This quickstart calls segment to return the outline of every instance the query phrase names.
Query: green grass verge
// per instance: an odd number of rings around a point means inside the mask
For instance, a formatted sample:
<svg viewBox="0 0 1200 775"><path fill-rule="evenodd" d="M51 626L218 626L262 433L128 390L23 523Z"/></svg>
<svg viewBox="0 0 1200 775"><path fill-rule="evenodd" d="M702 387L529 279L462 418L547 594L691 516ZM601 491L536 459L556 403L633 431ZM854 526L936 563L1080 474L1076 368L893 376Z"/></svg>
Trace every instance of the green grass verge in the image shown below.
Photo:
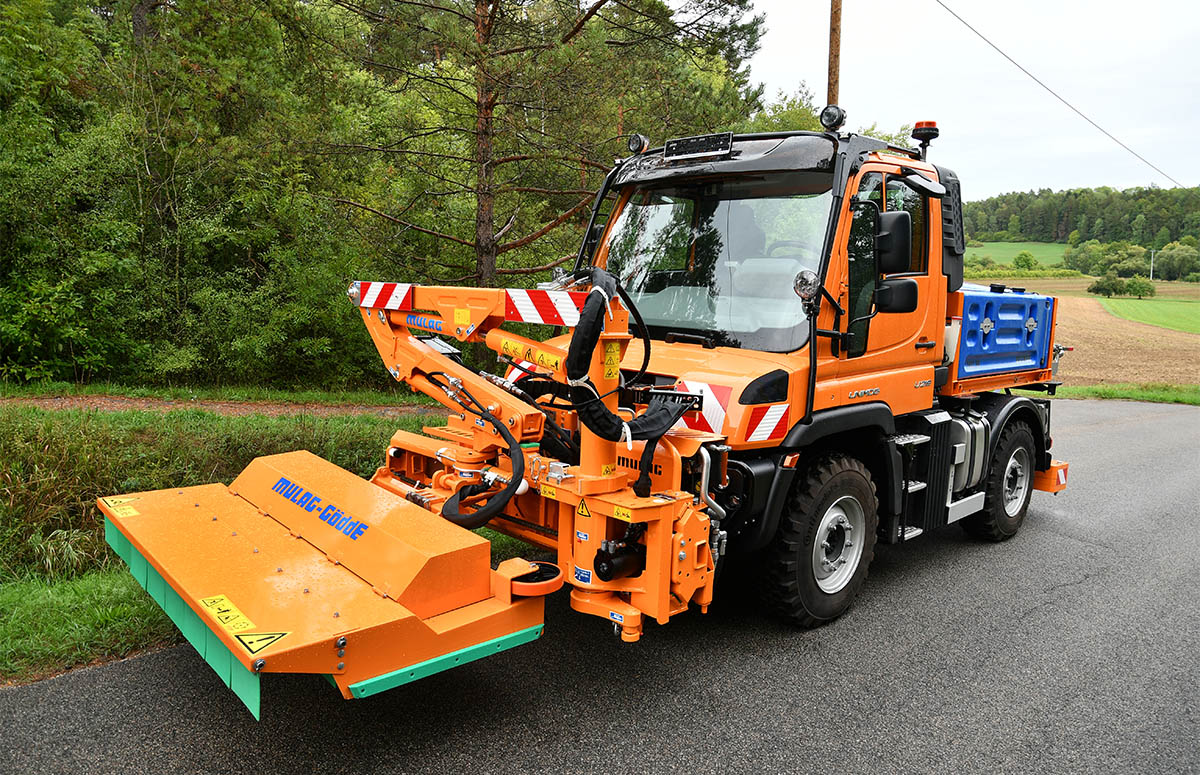
<svg viewBox="0 0 1200 775"><path fill-rule="evenodd" d="M1176 385L1161 383L1131 384L1126 383L1085 386L1060 386L1055 397L1073 399L1113 399L1130 400L1159 403L1174 403L1200 406L1200 385ZM1040 395L1033 391L1021 391L1031 395Z"/></svg>
<svg viewBox="0 0 1200 775"><path fill-rule="evenodd" d="M415 403L434 403L430 398L399 385L390 390L353 390L331 391L299 389L287 390L248 386L206 387L154 387L134 386L103 382L80 384L65 382L42 382L26 383L0 382L0 397L108 396L181 401L193 400L284 403L328 405L403 405Z"/></svg>
<svg viewBox="0 0 1200 775"><path fill-rule="evenodd" d="M1146 299L1126 298L1101 299L1101 302L1110 313L1126 319L1184 332L1200 334L1200 302L1194 300L1151 298Z"/></svg>
<svg viewBox="0 0 1200 775"><path fill-rule="evenodd" d="M0 583L0 680L8 682L26 681L103 659L119 658L139 650L177 642L179 637L172 623L127 571L121 569L93 571L71 579L52 581L36 579Z"/></svg>
<svg viewBox="0 0 1200 775"><path fill-rule="evenodd" d="M982 247L967 247L965 258L969 260L974 257L990 256L997 264L1011 264L1014 257L1021 251L1029 251L1043 268L1061 265L1067 245L1062 243L1024 242L985 242Z"/></svg>

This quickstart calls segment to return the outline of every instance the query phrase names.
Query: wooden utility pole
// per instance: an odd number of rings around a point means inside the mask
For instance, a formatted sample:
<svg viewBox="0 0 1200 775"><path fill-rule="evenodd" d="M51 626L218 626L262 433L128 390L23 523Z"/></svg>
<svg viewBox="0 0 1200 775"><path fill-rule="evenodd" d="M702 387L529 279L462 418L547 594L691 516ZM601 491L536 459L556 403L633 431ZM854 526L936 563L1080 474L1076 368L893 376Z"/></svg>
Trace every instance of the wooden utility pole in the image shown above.
<svg viewBox="0 0 1200 775"><path fill-rule="evenodd" d="M827 104L833 105L838 103L839 79L841 14L842 0L831 0L830 34L829 41L828 78Z"/></svg>

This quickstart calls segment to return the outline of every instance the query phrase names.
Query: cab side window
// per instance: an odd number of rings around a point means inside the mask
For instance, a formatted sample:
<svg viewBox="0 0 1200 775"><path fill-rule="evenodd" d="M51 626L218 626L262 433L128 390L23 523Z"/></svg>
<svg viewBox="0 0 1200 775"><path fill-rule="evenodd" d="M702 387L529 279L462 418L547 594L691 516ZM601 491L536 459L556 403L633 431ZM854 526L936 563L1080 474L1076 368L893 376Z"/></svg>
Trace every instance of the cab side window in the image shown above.
<svg viewBox="0 0 1200 775"><path fill-rule="evenodd" d="M886 184L885 211L905 211L910 213L912 228L912 236L911 243L912 249L909 273L925 273L927 269L927 222L926 205L924 197L905 183L901 178L889 176Z"/></svg>
<svg viewBox="0 0 1200 775"><path fill-rule="evenodd" d="M874 293L878 275L875 250L875 218L869 214L869 208L855 208L852 212L852 219L847 247L848 271L848 331L851 335L847 348L847 357L858 357L866 351L870 320L869 316L874 304ZM877 173L867 173L861 178L859 188L855 198L855 202L872 202L877 205L882 205L883 193L882 176Z"/></svg>

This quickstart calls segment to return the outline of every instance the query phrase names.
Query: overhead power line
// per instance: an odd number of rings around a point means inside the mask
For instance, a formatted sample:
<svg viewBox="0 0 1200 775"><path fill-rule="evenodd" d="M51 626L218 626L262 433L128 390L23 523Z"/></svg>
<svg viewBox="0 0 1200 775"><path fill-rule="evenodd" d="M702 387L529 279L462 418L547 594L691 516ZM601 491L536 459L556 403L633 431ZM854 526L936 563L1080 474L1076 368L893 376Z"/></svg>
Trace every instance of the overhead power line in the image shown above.
<svg viewBox="0 0 1200 775"><path fill-rule="evenodd" d="M1180 188L1185 187L1181 183L1138 153L1111 133L1106 130L1025 68L969 23L941 0L933 0L940 6L1021 71L1063 104L1117 144L1149 167Z"/></svg>

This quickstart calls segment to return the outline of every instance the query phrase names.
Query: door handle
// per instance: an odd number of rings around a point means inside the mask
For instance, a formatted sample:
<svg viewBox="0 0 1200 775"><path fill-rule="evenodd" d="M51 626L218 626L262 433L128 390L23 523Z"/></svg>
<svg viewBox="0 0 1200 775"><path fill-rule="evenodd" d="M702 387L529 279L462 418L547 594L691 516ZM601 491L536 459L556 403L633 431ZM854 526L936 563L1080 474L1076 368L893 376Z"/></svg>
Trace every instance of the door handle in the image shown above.
<svg viewBox="0 0 1200 775"><path fill-rule="evenodd" d="M931 340L921 340L915 343L915 347L918 349L929 349L933 348L936 344L936 342Z"/></svg>

